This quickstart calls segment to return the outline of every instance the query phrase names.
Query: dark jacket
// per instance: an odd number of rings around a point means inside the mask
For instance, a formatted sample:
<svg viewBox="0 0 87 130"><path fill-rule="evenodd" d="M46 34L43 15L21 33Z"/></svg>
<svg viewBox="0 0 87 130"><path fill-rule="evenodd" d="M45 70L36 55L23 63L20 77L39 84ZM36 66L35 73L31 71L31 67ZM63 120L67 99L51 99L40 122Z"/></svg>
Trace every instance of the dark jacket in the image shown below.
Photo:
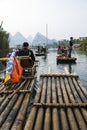
<svg viewBox="0 0 87 130"><path fill-rule="evenodd" d="M73 45L73 41L70 41L69 44L70 47L74 46Z"/></svg>
<svg viewBox="0 0 87 130"><path fill-rule="evenodd" d="M35 61L35 57L33 51L29 49L25 48L22 49L17 52L18 57L19 56L27 56L31 57L33 61Z"/></svg>

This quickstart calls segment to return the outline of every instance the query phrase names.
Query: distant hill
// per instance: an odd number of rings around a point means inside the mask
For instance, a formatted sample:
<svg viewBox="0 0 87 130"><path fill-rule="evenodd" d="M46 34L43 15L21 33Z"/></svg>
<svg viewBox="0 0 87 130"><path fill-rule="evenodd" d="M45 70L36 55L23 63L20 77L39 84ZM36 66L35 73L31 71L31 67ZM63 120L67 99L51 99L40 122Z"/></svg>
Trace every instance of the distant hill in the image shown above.
<svg viewBox="0 0 87 130"><path fill-rule="evenodd" d="M43 45L41 44L46 43L46 38L45 36L38 32L35 36L32 42L33 45ZM48 40L48 44L52 44L52 43L57 41L55 39L51 40L52 39L47 39Z"/></svg>
<svg viewBox="0 0 87 130"><path fill-rule="evenodd" d="M45 36L38 32L33 39L32 36L30 36L27 38L26 38L19 32L17 32L13 37L10 33L9 39L10 43L10 47L16 47L18 45L22 45L24 41L25 42L29 42L30 45L43 45L41 44L46 43L46 38ZM48 40L48 44L54 44L52 43L57 42L55 39L50 40L52 39L47 39Z"/></svg>
<svg viewBox="0 0 87 130"><path fill-rule="evenodd" d="M24 41L25 42L29 42L28 41L20 32L17 32L13 37L10 33L10 39L9 37L10 41L10 47L14 47L18 45L22 45Z"/></svg>

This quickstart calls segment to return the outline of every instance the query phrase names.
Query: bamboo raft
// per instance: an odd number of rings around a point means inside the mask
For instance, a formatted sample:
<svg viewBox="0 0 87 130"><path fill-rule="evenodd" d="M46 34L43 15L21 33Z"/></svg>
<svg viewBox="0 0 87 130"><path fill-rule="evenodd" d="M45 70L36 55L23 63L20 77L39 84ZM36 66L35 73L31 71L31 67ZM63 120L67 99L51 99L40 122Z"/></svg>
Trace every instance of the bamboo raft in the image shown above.
<svg viewBox="0 0 87 130"><path fill-rule="evenodd" d="M39 86L36 94L32 109L31 108L30 114L29 114L24 127L24 130L87 130L87 91L83 86L79 80L79 79L78 75L72 74L44 74L40 76Z"/></svg>
<svg viewBox="0 0 87 130"><path fill-rule="evenodd" d="M34 79L30 80L28 79L24 79L26 80L21 80L18 84L14 84L10 86L5 86L0 84L0 130L22 130L24 123L26 119L26 115L28 110L30 98L30 96L32 92L34 85L35 80Z"/></svg>
<svg viewBox="0 0 87 130"><path fill-rule="evenodd" d="M66 73L68 74L44 74L40 75L39 85L37 91L32 107L30 112L28 112L28 108L30 107L30 98L31 94L35 81L34 79L22 79L18 84L14 84L10 86L4 86L4 85L0 83L0 130L87 130L87 91L84 87L79 80L79 79L78 75L74 74L70 74Z"/></svg>
<svg viewBox="0 0 87 130"><path fill-rule="evenodd" d="M46 56L46 54L44 53L37 53L34 55L39 56Z"/></svg>
<svg viewBox="0 0 87 130"><path fill-rule="evenodd" d="M56 57L56 61L57 65L59 63L76 63L77 58L71 57L72 58L66 57L65 57L57 55Z"/></svg>

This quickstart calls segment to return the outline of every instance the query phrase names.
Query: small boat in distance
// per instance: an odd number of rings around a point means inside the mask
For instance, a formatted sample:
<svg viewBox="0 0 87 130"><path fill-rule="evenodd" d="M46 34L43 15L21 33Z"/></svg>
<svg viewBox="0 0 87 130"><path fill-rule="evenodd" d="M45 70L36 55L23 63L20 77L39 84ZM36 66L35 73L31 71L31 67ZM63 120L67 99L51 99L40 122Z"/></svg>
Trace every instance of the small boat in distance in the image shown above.
<svg viewBox="0 0 87 130"><path fill-rule="evenodd" d="M57 49L57 53L56 60L57 64L60 63L76 63L77 58L73 57L69 57L68 54L69 56L67 47L63 46L59 46L58 51Z"/></svg>
<svg viewBox="0 0 87 130"><path fill-rule="evenodd" d="M60 63L67 63L65 64L70 63L76 63L77 58L71 57L72 58L61 56L57 54L56 58L56 62L57 64Z"/></svg>
<svg viewBox="0 0 87 130"><path fill-rule="evenodd" d="M35 54L37 56L46 56L48 52L48 51L47 47L39 46L38 45L38 49Z"/></svg>

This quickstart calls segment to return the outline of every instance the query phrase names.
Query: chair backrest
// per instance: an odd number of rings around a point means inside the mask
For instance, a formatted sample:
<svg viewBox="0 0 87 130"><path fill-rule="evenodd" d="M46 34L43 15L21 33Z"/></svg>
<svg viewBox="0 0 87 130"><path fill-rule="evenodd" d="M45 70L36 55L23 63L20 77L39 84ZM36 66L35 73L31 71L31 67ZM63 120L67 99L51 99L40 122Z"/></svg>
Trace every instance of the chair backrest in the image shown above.
<svg viewBox="0 0 87 130"><path fill-rule="evenodd" d="M34 63L31 58L32 57L26 56L19 56L18 58L20 61L22 67L25 68L31 68L34 64Z"/></svg>

